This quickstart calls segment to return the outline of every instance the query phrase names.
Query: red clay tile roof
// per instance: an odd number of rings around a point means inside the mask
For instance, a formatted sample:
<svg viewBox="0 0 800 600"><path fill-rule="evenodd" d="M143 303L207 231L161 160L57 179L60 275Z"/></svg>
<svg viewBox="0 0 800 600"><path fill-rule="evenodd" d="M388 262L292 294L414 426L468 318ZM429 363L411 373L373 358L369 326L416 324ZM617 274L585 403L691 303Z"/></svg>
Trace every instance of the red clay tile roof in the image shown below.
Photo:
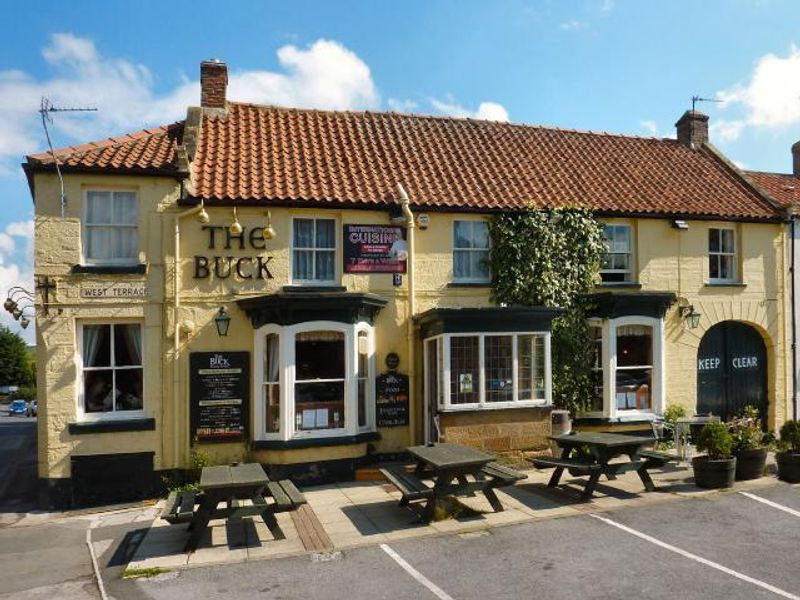
<svg viewBox="0 0 800 600"><path fill-rule="evenodd" d="M746 176L751 179L765 190L774 198L784 206L788 206L792 204L800 205L800 178L791 174L772 173L768 172L745 171Z"/></svg>
<svg viewBox="0 0 800 600"><path fill-rule="evenodd" d="M393 113L318 111L229 103L226 117L205 113L196 153L191 168L193 196L214 203L268 204L287 203L378 205L394 202L396 183L402 183L416 207L434 209L486 210L522 207L529 204L541 207L583 205L602 213L700 216L754 219L777 218L776 209L729 164L708 147L692 150L672 139L647 138L466 119L421 116ZM182 140L182 122L88 145L58 151L64 166L108 172L134 169L163 171L176 168L175 146ZM29 157L29 165L53 163L46 153Z"/></svg>
<svg viewBox="0 0 800 600"><path fill-rule="evenodd" d="M112 171L172 171L177 170L175 151L177 144L181 143L183 132L183 122L170 125L153 128L78 146L65 147L55 150L60 166L66 170L77 169ZM28 164L47 167L53 165L53 160L49 151L28 156Z"/></svg>

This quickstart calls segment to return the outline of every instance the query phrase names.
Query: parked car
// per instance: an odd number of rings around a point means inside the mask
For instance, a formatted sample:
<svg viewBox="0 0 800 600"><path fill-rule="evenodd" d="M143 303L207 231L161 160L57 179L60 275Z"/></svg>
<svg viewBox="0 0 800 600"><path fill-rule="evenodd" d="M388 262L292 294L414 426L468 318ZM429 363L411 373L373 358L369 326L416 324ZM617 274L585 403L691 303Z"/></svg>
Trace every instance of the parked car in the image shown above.
<svg viewBox="0 0 800 600"><path fill-rule="evenodd" d="M27 401L21 399L13 400L9 407L9 416L19 415L28 416L30 408Z"/></svg>
<svg viewBox="0 0 800 600"><path fill-rule="evenodd" d="M29 412L28 416L38 416L38 400L34 399L29 404Z"/></svg>

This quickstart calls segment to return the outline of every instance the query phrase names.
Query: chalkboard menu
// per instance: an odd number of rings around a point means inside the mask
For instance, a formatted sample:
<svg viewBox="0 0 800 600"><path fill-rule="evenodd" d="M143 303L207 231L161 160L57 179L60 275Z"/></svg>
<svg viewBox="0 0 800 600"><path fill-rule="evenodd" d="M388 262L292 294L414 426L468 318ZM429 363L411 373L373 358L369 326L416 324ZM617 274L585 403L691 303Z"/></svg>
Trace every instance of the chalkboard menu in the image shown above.
<svg viewBox="0 0 800 600"><path fill-rule="evenodd" d="M391 371L380 374L376 379L377 396L376 400L377 414L377 427L388 427L408 425L409 421L409 379L407 375Z"/></svg>
<svg viewBox="0 0 800 600"><path fill-rule="evenodd" d="M190 417L193 437L202 442L215 441L236 441L245 438L247 430L250 389L249 376L250 352L196 352L190 354Z"/></svg>

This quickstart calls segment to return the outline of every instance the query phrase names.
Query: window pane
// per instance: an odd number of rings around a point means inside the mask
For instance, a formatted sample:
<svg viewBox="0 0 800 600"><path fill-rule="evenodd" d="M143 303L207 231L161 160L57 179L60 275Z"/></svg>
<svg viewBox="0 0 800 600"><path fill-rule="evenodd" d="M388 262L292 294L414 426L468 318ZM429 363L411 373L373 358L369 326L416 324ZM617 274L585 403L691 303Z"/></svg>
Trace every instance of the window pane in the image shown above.
<svg viewBox="0 0 800 600"><path fill-rule="evenodd" d="M106 224L111 223L112 217L112 213L111 192L101 192L93 191L87 193L87 224Z"/></svg>
<svg viewBox="0 0 800 600"><path fill-rule="evenodd" d="M276 433L280 431L280 386L277 384L266 384L264 388L266 402L265 421L265 431L268 433Z"/></svg>
<svg viewBox="0 0 800 600"><path fill-rule="evenodd" d="M722 279L730 280L734 279L734 270L733 268L734 260L733 256L727 255L722 255L718 257L720 267L719 272L719 278Z"/></svg>
<svg viewBox="0 0 800 600"><path fill-rule="evenodd" d="M613 257L613 268L617 270L621 270L625 271L629 270L629 255L625 254L614 254Z"/></svg>
<svg viewBox="0 0 800 600"><path fill-rule="evenodd" d="M112 391L113 383L113 372L109 369L104 370L90 371L84 371L84 409L86 413L104 412L113 410L113 396Z"/></svg>
<svg viewBox="0 0 800 600"><path fill-rule="evenodd" d="M310 250L295 250L293 253L293 278L300 280L311 280L313 277L313 262L314 252Z"/></svg>
<svg viewBox="0 0 800 600"><path fill-rule="evenodd" d="M335 251L318 251L314 253L317 261L316 268L316 275L315 279L325 281L333 280L335 276Z"/></svg>
<svg viewBox="0 0 800 600"><path fill-rule="evenodd" d="M137 225L137 206L136 197L133 192L115 192L113 200L113 223L120 225Z"/></svg>
<svg viewBox="0 0 800 600"><path fill-rule="evenodd" d="M732 254L734 251L734 230L725 229L720 231L721 237L721 248L722 252Z"/></svg>
<svg viewBox="0 0 800 600"><path fill-rule="evenodd" d="M473 247L483 249L489 249L489 240L488 223L481 221L473 222Z"/></svg>
<svg viewBox="0 0 800 600"><path fill-rule="evenodd" d="M719 236L720 230L711 228L709 231L709 252L720 252L720 241Z"/></svg>
<svg viewBox="0 0 800 600"><path fill-rule="evenodd" d="M357 355L357 373L358 381L357 396L358 418L358 426L362 427L367 425L367 396L368 364L369 354L368 337L366 331L360 331L357 335L356 345Z"/></svg>
<svg viewBox="0 0 800 600"><path fill-rule="evenodd" d="M439 340L430 340L426 342L428 352L427 357L428 362L427 367L427 372L426 389L429 406L434 408L440 404L441 400L439 393L439 383L442 367L438 352L439 346Z"/></svg>
<svg viewBox="0 0 800 600"><path fill-rule="evenodd" d="M136 228L124 227L112 228L109 233L112 243L111 258L120 259L138 259L138 232Z"/></svg>
<svg viewBox="0 0 800 600"><path fill-rule="evenodd" d="M518 370L519 384L518 400L545 400L545 384L544 375L545 367L544 336L520 335L518 339Z"/></svg>
<svg viewBox="0 0 800 600"><path fill-rule="evenodd" d="M720 261L720 255L709 255L709 277L712 279L717 279L721 278L719 265Z"/></svg>
<svg viewBox="0 0 800 600"><path fill-rule="evenodd" d="M345 379L345 360L344 333L332 331L315 331L311 332L298 333L295 340L296 380L333 379Z"/></svg>
<svg viewBox="0 0 800 600"><path fill-rule="evenodd" d="M330 219L318 219L316 222L316 248L327 248L331 249L336 247L335 225L335 221Z"/></svg>
<svg viewBox="0 0 800 600"><path fill-rule="evenodd" d="M471 255L470 260L471 261L470 268L472 278L486 281L490 280L489 255L488 251L473 251L469 253Z"/></svg>
<svg viewBox="0 0 800 600"><path fill-rule="evenodd" d="M114 326L115 366L142 365L141 328L140 324L119 324Z"/></svg>
<svg viewBox="0 0 800 600"><path fill-rule="evenodd" d="M142 397L143 399L143 370L138 368L136 369L120 369L116 370L116 410L141 410L143 406Z"/></svg>
<svg viewBox="0 0 800 600"><path fill-rule="evenodd" d="M275 383L279 381L279 335L273 333L266 336L265 342L264 365L263 369L265 382Z"/></svg>
<svg viewBox="0 0 800 600"><path fill-rule="evenodd" d="M112 258L113 254L112 249L112 233L113 229L109 227L101 227L93 226L86 229L87 238L87 258L99 260Z"/></svg>
<svg viewBox="0 0 800 600"><path fill-rule="evenodd" d="M366 379L358 379L357 401L358 407L358 426L363 427L367 425L366 396L367 391L366 389L367 383Z"/></svg>
<svg viewBox="0 0 800 600"><path fill-rule="evenodd" d="M454 279L466 279L470 278L470 258L471 252L467 251L453 251L454 269Z"/></svg>
<svg viewBox="0 0 800 600"><path fill-rule="evenodd" d="M616 375L617 384L616 391L616 404L618 409L627 410L647 410L651 409L651 377L652 369L633 369L617 370Z"/></svg>
<svg viewBox="0 0 800 600"><path fill-rule="evenodd" d="M484 363L486 387L486 393L485 398L486 402L508 402L513 401L513 336L485 336L484 341Z"/></svg>
<svg viewBox="0 0 800 600"><path fill-rule="evenodd" d="M295 248L313 248L314 224L314 219L295 219L293 222L294 234L293 243Z"/></svg>
<svg viewBox="0 0 800 600"><path fill-rule="evenodd" d="M621 326L617 328L617 365L621 367L624 366L635 366L652 365L652 328L645 326L635 326Z"/></svg>
<svg viewBox="0 0 800 600"><path fill-rule="evenodd" d="M296 426L298 430L331 429L341 428L345 426L344 417L344 381L332 382L296 383L295 388Z"/></svg>
<svg viewBox="0 0 800 600"><path fill-rule="evenodd" d="M110 325L83 325L83 363L84 367L94 367L111 366L111 355L110 348L111 340Z"/></svg>
<svg viewBox="0 0 800 600"><path fill-rule="evenodd" d="M263 386L265 402L265 433L276 433L280 431L280 390L279 335L274 333L266 335L263 370L265 385Z"/></svg>
<svg viewBox="0 0 800 600"><path fill-rule="evenodd" d="M454 248L472 248L471 239L472 239L471 222L467 221L454 221Z"/></svg>
<svg viewBox="0 0 800 600"><path fill-rule="evenodd" d="M479 377L479 340L478 336L462 337L450 338L451 349L450 354L451 361L450 370L451 404L478 403L480 398L479 389L480 382Z"/></svg>

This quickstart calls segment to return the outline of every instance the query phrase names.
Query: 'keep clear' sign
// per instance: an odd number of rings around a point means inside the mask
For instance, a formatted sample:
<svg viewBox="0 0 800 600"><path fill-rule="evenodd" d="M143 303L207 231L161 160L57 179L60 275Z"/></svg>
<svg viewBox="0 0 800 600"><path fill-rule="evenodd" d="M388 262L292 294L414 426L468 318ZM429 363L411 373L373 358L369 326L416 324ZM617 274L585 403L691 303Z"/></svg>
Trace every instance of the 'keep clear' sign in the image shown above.
<svg viewBox="0 0 800 600"><path fill-rule="evenodd" d="M730 366L734 369L753 369L759 367L758 361L758 357L754 356L736 356L731 358ZM707 357L698 359L698 371L711 371L719 369L723 361L718 357Z"/></svg>

